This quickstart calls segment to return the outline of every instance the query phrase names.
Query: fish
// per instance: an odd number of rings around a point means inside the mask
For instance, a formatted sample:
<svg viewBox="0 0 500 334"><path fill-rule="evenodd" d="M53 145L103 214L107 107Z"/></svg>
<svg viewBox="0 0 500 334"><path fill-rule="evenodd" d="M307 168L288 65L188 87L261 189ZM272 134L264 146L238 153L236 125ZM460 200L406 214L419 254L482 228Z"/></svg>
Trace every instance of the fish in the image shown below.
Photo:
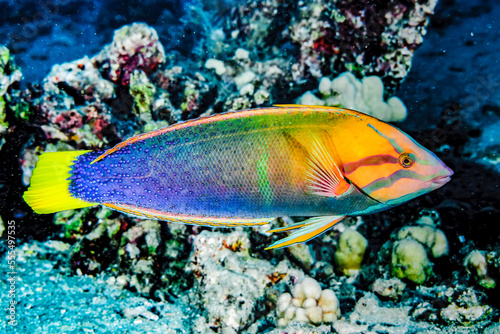
<svg viewBox="0 0 500 334"><path fill-rule="evenodd" d="M270 230L274 233L290 231L289 235L265 249L276 249L311 240L326 231L346 217L376 213L396 206L441 187L449 181L453 173L439 158L396 127L357 111L342 108L299 105L275 105L277 106L224 113L183 122L132 137L107 150L89 151L46 152L41 155L32 174L30 185L23 198L37 214L44 214L99 205L137 217L189 224L228 227L264 225L284 216L311 217L303 221Z"/></svg>

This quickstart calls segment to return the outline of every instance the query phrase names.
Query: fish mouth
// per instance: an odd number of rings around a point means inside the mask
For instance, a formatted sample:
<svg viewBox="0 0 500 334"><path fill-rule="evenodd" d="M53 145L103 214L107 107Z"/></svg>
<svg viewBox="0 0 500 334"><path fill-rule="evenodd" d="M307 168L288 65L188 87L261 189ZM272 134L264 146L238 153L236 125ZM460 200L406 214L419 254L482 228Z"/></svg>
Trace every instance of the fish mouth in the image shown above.
<svg viewBox="0 0 500 334"><path fill-rule="evenodd" d="M443 185L450 181L450 176L441 176L434 178L430 181L434 184L442 186Z"/></svg>
<svg viewBox="0 0 500 334"><path fill-rule="evenodd" d="M435 189L439 188L446 184L446 183L450 181L452 174L453 176L453 172L450 168L446 167L443 173L442 174L431 179L430 181Z"/></svg>

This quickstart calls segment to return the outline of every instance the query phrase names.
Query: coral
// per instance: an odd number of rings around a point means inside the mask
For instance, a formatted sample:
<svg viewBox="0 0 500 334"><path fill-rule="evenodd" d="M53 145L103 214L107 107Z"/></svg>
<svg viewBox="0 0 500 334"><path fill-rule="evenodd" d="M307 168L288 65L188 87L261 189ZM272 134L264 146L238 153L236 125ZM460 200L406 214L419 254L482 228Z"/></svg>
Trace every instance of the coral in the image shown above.
<svg viewBox="0 0 500 334"><path fill-rule="evenodd" d="M432 274L432 264L428 257L437 258L447 255L449 251L448 241L445 234L435 226L439 221L439 216L436 212L423 210L419 218L414 226L406 226L400 229L395 235L397 240L394 244L392 250L391 270L393 275L400 279L405 278L417 284L423 284Z"/></svg>
<svg viewBox="0 0 500 334"><path fill-rule="evenodd" d="M21 166L23 174L22 182L27 187L30 183L30 179L34 168L38 159L38 157L41 153L41 148L37 146L33 148L25 148L21 154L23 158L21 162Z"/></svg>
<svg viewBox="0 0 500 334"><path fill-rule="evenodd" d="M238 88L240 88L240 89L251 82L255 79L256 75L253 71L245 71L234 78L234 80Z"/></svg>
<svg viewBox="0 0 500 334"><path fill-rule="evenodd" d="M199 109L199 103L200 93L196 86L196 84L192 81L187 81L184 90L183 97L183 101L181 104L181 109L184 113L188 113L189 114L195 112Z"/></svg>
<svg viewBox="0 0 500 334"><path fill-rule="evenodd" d="M79 105L83 105L88 102L102 103L106 100L113 98L115 94L113 84L102 78L98 70L87 56L86 57L70 62L58 65L57 64L52 67L50 72L44 79L43 84L43 88L46 93L50 93L50 95L45 96L45 100L57 98L61 99L61 95L72 98L64 104L54 105L65 109L69 109Z"/></svg>
<svg viewBox="0 0 500 334"><path fill-rule="evenodd" d="M397 278L388 279L379 278L375 280L372 286L372 291L380 296L388 298L393 300L397 300L401 295L406 286L407 285Z"/></svg>
<svg viewBox="0 0 500 334"><path fill-rule="evenodd" d="M492 316L492 310L490 306L484 304L485 294L476 292L471 288L458 284L452 286L440 285L436 285L429 287L418 286L416 290L418 297L418 304L412 311L412 319L419 321L426 321L438 323L445 323L452 326L468 326L471 332L475 332L482 333L482 330L476 331L472 330L473 325L478 323L479 327L484 326L486 320Z"/></svg>
<svg viewBox="0 0 500 334"><path fill-rule="evenodd" d="M431 255L435 258L437 258L448 254L448 243L446 237L442 231L431 226L421 225L415 226L407 226L402 228L397 234L397 239L400 240L407 238L411 238L419 242L427 247L430 251Z"/></svg>
<svg viewBox="0 0 500 334"><path fill-rule="evenodd" d="M245 59L246 53L239 51L245 55L234 56L233 60L226 65L226 68L232 76L225 76L224 83L232 91L225 100L224 107L224 111L235 110L263 105L264 104L271 103L280 92L277 87L284 81L291 80L289 73L286 70L286 63L281 59L276 59L265 61L255 61L251 54Z"/></svg>
<svg viewBox="0 0 500 334"><path fill-rule="evenodd" d="M208 59L205 63L205 68L210 69L214 69L217 75L222 75L227 72L223 61L218 60L213 58L210 59Z"/></svg>
<svg viewBox="0 0 500 334"><path fill-rule="evenodd" d="M310 91L307 91L295 101L297 104L306 105L315 105L324 106L326 102L316 96Z"/></svg>
<svg viewBox="0 0 500 334"><path fill-rule="evenodd" d="M162 241L160 230L160 222L151 220L137 220L135 224L125 231L121 239L121 246L119 252L122 264L127 266L130 270L127 278L129 287L134 288L139 292L145 294L149 294L153 286L150 282L155 275L154 269L155 263L155 255L157 255L157 249Z"/></svg>
<svg viewBox="0 0 500 334"><path fill-rule="evenodd" d="M330 323L338 319L340 315L339 301L334 292L329 289L322 290L318 282L311 277L306 277L295 284L292 290L292 294L288 293L284 293L279 297L277 306L278 322L278 326L284 326L291 322L297 321L300 322L308 322L313 324Z"/></svg>
<svg viewBox="0 0 500 334"><path fill-rule="evenodd" d="M156 91L155 86L151 83L149 79L145 73L139 70L134 70L130 77L130 84L129 88L130 94L133 98L134 102L133 108L135 112L139 114L148 113L151 111L151 106L154 100L154 95Z"/></svg>
<svg viewBox="0 0 500 334"><path fill-rule="evenodd" d="M425 28L436 4L436 0L420 3L416 1L401 3L368 2L360 0L352 2L332 1L334 2L318 1L313 5L301 7L299 14L288 27L291 39L300 46L300 59L294 66L297 72L296 77L305 78L309 75L319 78L325 75L327 71L337 72L348 70L362 76L378 74L391 89L399 84L409 71L413 52L422 44L422 37L426 32Z"/></svg>
<svg viewBox="0 0 500 334"><path fill-rule="evenodd" d="M315 260L313 256L310 248L308 244L306 243L298 243L288 247L288 251L289 251L291 256L299 262L305 269L310 270L315 263Z"/></svg>
<svg viewBox="0 0 500 334"><path fill-rule="evenodd" d="M101 77L100 73L88 57L68 63L53 66L50 73L44 79L43 84L44 92L40 99L36 101L49 125L43 125L48 139L57 139L65 141L74 141L84 144L87 148L100 147L108 141L103 131L109 129L111 116L106 102L115 96L113 84Z"/></svg>
<svg viewBox="0 0 500 334"><path fill-rule="evenodd" d="M366 238L358 232L352 229L346 229L340 236L337 248L334 254L334 258L338 269L344 274L350 276L354 276L358 274L361 267L361 265L368 242Z"/></svg>
<svg viewBox="0 0 500 334"><path fill-rule="evenodd" d="M153 106L153 116L173 122L198 117L202 114L209 115L212 111L213 104L217 96L217 86L218 80L208 80L200 72L193 76L183 73L183 68L178 66L173 67L158 71L154 76L153 82L157 89L157 93L155 97L155 102ZM157 111L161 111L164 115L159 115ZM212 79L213 75L206 74ZM162 105L161 109L157 108Z"/></svg>
<svg viewBox="0 0 500 334"><path fill-rule="evenodd" d="M432 264L428 258L427 253L423 245L414 239L403 239L394 243L392 252L391 267L392 275L401 279L407 279L417 284L424 284L432 274Z"/></svg>
<svg viewBox="0 0 500 334"><path fill-rule="evenodd" d="M269 101L270 97L270 93L267 90L263 89L259 89L254 95L254 100L257 105L262 105Z"/></svg>
<svg viewBox="0 0 500 334"><path fill-rule="evenodd" d="M321 78L318 89L319 93L323 96L323 100L311 97L312 92L307 92L296 100L297 104L308 104L312 103L329 106L335 106L357 110L373 116L385 121L389 121L393 122L402 121L406 118L406 108L401 100L396 97L391 97L385 102L383 97L384 93L384 89L383 84L380 78L376 76L372 76L364 77L360 82L354 75L349 72L345 72L332 80L326 77Z"/></svg>
<svg viewBox="0 0 500 334"><path fill-rule="evenodd" d="M237 48L234 55L234 59L241 60L248 60L250 55L250 52L242 48Z"/></svg>
<svg viewBox="0 0 500 334"><path fill-rule="evenodd" d="M34 158L39 152L52 150L46 144L51 143L65 150L78 148L93 149L102 147L125 136L138 132L143 132L142 124L146 130L168 125L162 118L161 113L167 113L163 110L172 105L163 91L156 95L157 89L148 77L165 58L163 50L155 31L144 24L134 24L118 30L113 43L109 45L98 55L91 59L87 57L59 65L54 65L43 81L43 90L40 97L35 97L32 101L35 110L39 113L36 122L45 133L46 140L24 149L22 161L25 179L30 175ZM105 66L112 66L119 82L127 81L128 88L116 87L113 83L102 76ZM28 118L30 110L27 105L17 103L11 107L18 118ZM105 57L116 57L111 60Z"/></svg>
<svg viewBox="0 0 500 334"><path fill-rule="evenodd" d="M396 235L396 239L401 240L405 238L411 238L419 242L426 247L430 255L436 258L447 255L449 250L448 242L444 232L437 228L436 225L439 224L439 216L437 212L433 211L423 210L420 216L414 226L407 226L400 229Z"/></svg>
<svg viewBox="0 0 500 334"><path fill-rule="evenodd" d="M6 122L5 103L2 96L1 98L0 96L0 134L2 134L6 132L9 126L10 125ZM0 146L1 148L1 144Z"/></svg>
<svg viewBox="0 0 500 334"><path fill-rule="evenodd" d="M197 326L199 332L207 332L209 326L214 331L220 330L232 332L244 330L247 325L255 321L256 314L254 310L265 296L265 291L280 281L284 282L302 278L304 274L298 270L292 269L285 260L274 266L267 261L253 257L249 254L250 242L247 235L239 230L226 234L216 232L204 231L195 237L193 241L193 249L190 259L190 270L195 277L197 282L195 286L207 315L207 319L200 322Z"/></svg>
<svg viewBox="0 0 500 334"><path fill-rule="evenodd" d="M86 208L79 210L68 210L59 212L54 215L54 223L58 225L63 225L64 229L64 235L66 239L75 238L82 238L83 231L85 216L91 209Z"/></svg>
<svg viewBox="0 0 500 334"><path fill-rule="evenodd" d="M468 272L472 274L478 284L483 287L487 289L491 289L495 288L496 284L495 279L490 276L489 271L493 268L489 268L485 252L474 250L468 254L464 260L464 266L467 268Z"/></svg>
<svg viewBox="0 0 500 334"><path fill-rule="evenodd" d="M473 322L486 318L492 311L488 305L481 305L474 291L472 290L468 290L461 293L458 298L440 311L440 315L445 322L452 323L458 323L463 325L467 325Z"/></svg>
<svg viewBox="0 0 500 334"><path fill-rule="evenodd" d="M14 83L20 81L22 77L22 74L20 70L15 64L10 54L10 50L6 47L0 44L0 97L4 96L7 92L8 88Z"/></svg>
<svg viewBox="0 0 500 334"><path fill-rule="evenodd" d="M144 295L151 295L164 285L168 283L170 291L186 290L191 284L188 279L182 278L188 255L187 248L187 234L184 226L171 225L172 229L168 231L167 224L154 220L142 220L125 217L112 210L102 208L97 211L93 209L71 210L57 213L54 219L56 224L64 225L64 237L76 241L71 250L70 261L73 268L77 273L92 275L112 267L111 273L117 276L113 278L113 283L120 287L136 291ZM157 297L164 298L162 292L158 292Z"/></svg>
<svg viewBox="0 0 500 334"><path fill-rule="evenodd" d="M15 83L20 81L22 77L22 74L20 70L15 64L10 54L10 50L6 47L0 44L0 136L4 134L7 130L9 128L9 124L6 120L6 111L7 103L10 101L11 97L7 94L9 87ZM19 105L14 104L10 107L16 108ZM0 143L0 149L4 139L2 137ZM23 104L19 106L26 106Z"/></svg>
<svg viewBox="0 0 500 334"><path fill-rule="evenodd" d="M159 40L157 33L154 29L143 23L132 23L134 24L125 26L115 31L112 43L106 46L93 60L103 72L107 73L111 81L116 82L122 85L128 85L132 74L136 69L140 70L149 75L155 71L159 65L165 61L165 54L164 49Z"/></svg>

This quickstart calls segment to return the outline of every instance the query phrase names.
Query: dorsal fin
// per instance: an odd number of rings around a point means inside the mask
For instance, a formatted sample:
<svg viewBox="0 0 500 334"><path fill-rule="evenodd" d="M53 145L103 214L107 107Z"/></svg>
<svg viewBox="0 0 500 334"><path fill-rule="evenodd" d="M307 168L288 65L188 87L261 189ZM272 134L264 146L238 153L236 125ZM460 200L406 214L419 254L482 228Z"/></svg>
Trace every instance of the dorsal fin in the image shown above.
<svg viewBox="0 0 500 334"><path fill-rule="evenodd" d="M350 110L348 109L342 108L329 106L311 105L290 104L275 104L272 106L276 107L285 108L299 108L297 107L306 108L325 109L327 109L341 111Z"/></svg>
<svg viewBox="0 0 500 334"><path fill-rule="evenodd" d="M356 111L342 108L306 105L278 104L271 108L269 107L243 110L239 111L233 111L199 118L177 123L167 127L142 134L134 136L118 144L101 155L91 162L92 164L101 160L113 153L127 146L137 142L183 128L205 124L218 121L257 116L259 115L268 114L278 115L288 113L291 109L295 110L303 108L305 112L312 112L318 109L329 110L336 113L348 114L356 117L365 116L364 114Z"/></svg>

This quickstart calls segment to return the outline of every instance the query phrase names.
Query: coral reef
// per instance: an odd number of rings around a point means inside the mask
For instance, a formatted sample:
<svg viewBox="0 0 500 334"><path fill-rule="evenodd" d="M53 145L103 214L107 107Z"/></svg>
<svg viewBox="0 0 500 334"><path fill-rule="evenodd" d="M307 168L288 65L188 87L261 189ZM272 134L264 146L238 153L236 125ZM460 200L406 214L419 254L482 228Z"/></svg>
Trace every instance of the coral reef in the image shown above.
<svg viewBox="0 0 500 334"><path fill-rule="evenodd" d="M134 70L130 77L130 94L134 100L134 111L139 114L149 113L154 100L154 95L156 91L156 87L150 81L144 71Z"/></svg>
<svg viewBox="0 0 500 334"><path fill-rule="evenodd" d="M440 314L443 320L449 323L459 323L465 325L469 324L482 318L486 318L491 312L491 308L486 305L481 305L474 291L472 290L467 290L458 294L458 297L445 308L441 309ZM447 291L448 295L451 291Z"/></svg>
<svg viewBox="0 0 500 334"><path fill-rule="evenodd" d="M110 116L109 108L104 102L112 99L115 95L114 87L112 83L102 78L99 72L88 57L83 58L69 63L53 66L50 73L44 78L43 85L44 92L41 98L36 102L47 124L42 124L48 140L55 139L67 142L73 141L88 148L102 147L108 141L104 133L110 126Z"/></svg>
<svg viewBox="0 0 500 334"><path fill-rule="evenodd" d="M432 226L424 225L417 225L415 226L407 226L403 228L398 232L396 236L398 240L402 240L406 238L410 238L415 240L426 246L430 251L431 255L435 258L437 258L448 254L448 243L446 237L442 231Z"/></svg>
<svg viewBox="0 0 500 334"><path fill-rule="evenodd" d="M105 47L93 60L97 65L107 76L112 81L122 85L129 85L132 73L137 69L147 74L153 73L157 68L161 64L165 61L165 54L164 49L158 38L157 32L146 24L142 23L134 23L116 30L113 37L113 42Z"/></svg>
<svg viewBox="0 0 500 334"><path fill-rule="evenodd" d="M12 96L8 93L9 87L20 81L22 77L22 74L20 70L15 64L10 54L10 51L6 46L0 45L0 149L5 141L3 137L4 133L8 130L9 124L7 121L7 110L8 104L13 110L15 107L15 103L12 103ZM15 115L25 117L18 111Z"/></svg>
<svg viewBox="0 0 500 334"><path fill-rule="evenodd" d="M254 310L266 299L266 292L275 284L302 278L304 274L299 270L293 269L287 261L281 262L275 267L265 260L254 258L250 255L250 241L245 233L238 231L227 234L216 232L203 231L193 239L193 250L190 257L190 270L196 278L196 293L200 295L200 300L206 312L206 318L200 319L196 326L199 332L206 332L207 328L218 329L232 329L236 331L241 331L257 320Z"/></svg>
<svg viewBox="0 0 500 334"><path fill-rule="evenodd" d="M422 43L422 36L426 34L426 28L429 16L433 14L437 1L431 0L423 3L412 1L402 3L396 2L392 3L356 1L348 3L340 1L329 2L320 0L313 5L299 8L300 14L293 20L288 28L291 39L300 45L300 61L294 65L299 77L305 77L310 74L318 78L329 74L328 71L341 72L347 69L364 77L375 74L383 78L385 84L394 87L406 76L411 66L413 53Z"/></svg>

